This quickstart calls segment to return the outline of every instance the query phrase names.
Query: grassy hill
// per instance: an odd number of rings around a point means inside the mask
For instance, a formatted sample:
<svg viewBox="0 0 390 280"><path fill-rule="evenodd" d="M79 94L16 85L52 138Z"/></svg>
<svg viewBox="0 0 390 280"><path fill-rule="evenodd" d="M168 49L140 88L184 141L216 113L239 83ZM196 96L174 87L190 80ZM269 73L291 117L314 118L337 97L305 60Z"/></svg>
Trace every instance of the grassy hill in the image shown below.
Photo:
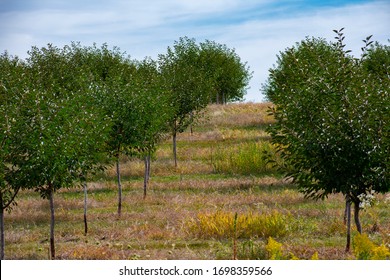
<svg viewBox="0 0 390 280"><path fill-rule="evenodd" d="M265 113L269 104L248 103L209 106L200 122L193 129L193 133L186 131L178 136L178 169L173 166L171 142L169 138L160 145L151 166L151 177L147 197L143 200L143 161L122 159L123 196L122 217L117 217L117 191L114 167L109 167L104 173L96 175L88 185L88 210L89 230L88 235L84 236L83 211L83 190L79 187L62 190L55 194L56 222L55 232L57 257L61 259L232 259L235 251L238 259L264 259L269 257L266 247L269 236L283 244L283 253L286 258L310 259L316 251L320 259L345 259L354 258L353 254L344 254L346 229L343 223L344 200L341 195L334 195L323 201L307 200L271 166L266 164L262 156L264 151L273 152L268 136L264 129L273 120ZM5 216L6 259L47 259L49 255L49 202L40 198L39 194L31 191L23 191L18 198L18 206ZM378 195L375 207L362 211L362 228L376 244L390 244L390 196Z"/></svg>

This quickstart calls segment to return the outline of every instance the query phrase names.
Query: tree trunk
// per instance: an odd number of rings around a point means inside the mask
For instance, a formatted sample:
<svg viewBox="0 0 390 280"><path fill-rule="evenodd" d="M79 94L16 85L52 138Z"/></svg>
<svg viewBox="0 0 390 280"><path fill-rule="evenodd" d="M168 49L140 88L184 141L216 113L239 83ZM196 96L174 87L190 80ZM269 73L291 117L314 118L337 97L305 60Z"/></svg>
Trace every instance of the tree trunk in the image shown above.
<svg viewBox="0 0 390 280"><path fill-rule="evenodd" d="M120 169L119 152L117 156L116 167L117 178L118 188L118 214L119 218L121 216L122 204L122 190L120 174Z"/></svg>
<svg viewBox="0 0 390 280"><path fill-rule="evenodd" d="M176 138L177 134L176 129L173 133L173 148L174 160L175 168L177 168L177 153Z"/></svg>
<svg viewBox="0 0 390 280"><path fill-rule="evenodd" d="M55 258L55 248L54 231L55 221L54 202L54 190L50 182L49 185L49 194L50 210L51 214L50 225L50 256L53 261Z"/></svg>
<svg viewBox="0 0 390 280"><path fill-rule="evenodd" d="M85 180L83 181L84 197L84 230L86 236L88 232L87 213L87 184Z"/></svg>
<svg viewBox="0 0 390 280"><path fill-rule="evenodd" d="M193 111L191 111L190 114L190 134L193 135Z"/></svg>
<svg viewBox="0 0 390 280"><path fill-rule="evenodd" d="M4 214L3 199L1 191L0 194L0 198L1 208L0 217L1 235L1 260L4 260L5 258L5 245L4 228Z"/></svg>
<svg viewBox="0 0 390 280"><path fill-rule="evenodd" d="M150 173L150 153L148 153L148 154L144 159L145 166L144 177L144 192L143 199L145 199L147 194L147 189L149 181Z"/></svg>
<svg viewBox="0 0 390 280"><path fill-rule="evenodd" d="M151 172L151 155L149 151L148 153L148 175L147 182L149 183L150 176Z"/></svg>
<svg viewBox="0 0 390 280"><path fill-rule="evenodd" d="M354 202L354 218L357 229L360 234L362 234L362 227L360 222L359 215L360 209L359 202Z"/></svg>
<svg viewBox="0 0 390 280"><path fill-rule="evenodd" d="M345 226L347 223L347 211L348 205L347 207L348 203L347 198L346 201L345 207L343 221Z"/></svg>
<svg viewBox="0 0 390 280"><path fill-rule="evenodd" d="M349 196L346 196L346 212L347 230L347 237L346 252L348 252L350 251L351 237L351 202Z"/></svg>

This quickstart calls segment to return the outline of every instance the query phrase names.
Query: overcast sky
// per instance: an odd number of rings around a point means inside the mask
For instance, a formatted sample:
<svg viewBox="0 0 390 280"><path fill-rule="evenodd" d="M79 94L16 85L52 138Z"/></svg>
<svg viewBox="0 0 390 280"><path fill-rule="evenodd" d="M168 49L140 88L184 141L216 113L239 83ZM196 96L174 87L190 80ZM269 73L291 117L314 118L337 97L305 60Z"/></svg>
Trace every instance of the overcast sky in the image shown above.
<svg viewBox="0 0 390 280"><path fill-rule="evenodd" d="M354 55L359 56L363 38L373 34L373 39L383 44L389 44L390 32L390 0L368 1L352 1L336 0L312 1L300 0L296 1L246 0L107 0L0 0L0 52L7 50L10 54L25 58L31 46L44 47L48 42L61 47L74 41L87 45L107 43L110 47L117 46L133 58L141 59L147 56L155 58L180 37L187 36L201 42L207 39L225 44L230 48L234 48L243 61L247 61L250 68L254 72L246 98L247 101L263 101L265 97L260 93L261 84L265 82L268 76L268 70L276 61L277 54L308 36L325 38L329 41L333 40L334 34L332 30L344 27L347 47L352 50Z"/></svg>

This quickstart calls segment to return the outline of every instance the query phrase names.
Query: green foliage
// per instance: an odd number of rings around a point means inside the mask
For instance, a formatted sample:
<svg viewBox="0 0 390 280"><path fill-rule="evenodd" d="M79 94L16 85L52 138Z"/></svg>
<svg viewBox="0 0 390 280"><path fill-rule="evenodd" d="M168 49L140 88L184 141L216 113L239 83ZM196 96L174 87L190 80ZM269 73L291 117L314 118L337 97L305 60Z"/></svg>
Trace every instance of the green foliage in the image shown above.
<svg viewBox="0 0 390 280"><path fill-rule="evenodd" d="M200 60L202 65L203 71L205 71L210 81L208 82L213 85L213 90L209 93L212 103L223 104L228 102L241 101L243 98L252 75L246 63L242 63L240 57L236 54L234 49L230 49L226 46L212 41L207 40L200 44Z"/></svg>
<svg viewBox="0 0 390 280"><path fill-rule="evenodd" d="M182 132L195 121L200 112L210 103L217 102L225 103L228 101L234 101L241 100L244 94L250 78L249 68L244 64L240 60L233 50L228 49L225 45L221 45L211 41L207 41L199 45L192 39L185 37L175 41L173 47L168 47L166 54L159 56L159 66L167 92L169 103L173 111L169 123L173 138L173 146L175 162L175 166L177 166L176 152L176 134Z"/></svg>
<svg viewBox="0 0 390 280"><path fill-rule="evenodd" d="M23 122L20 115L20 106L17 106L23 101L25 94L24 69L24 65L22 61L16 57L12 57L7 52L0 55L0 192L1 212L6 209L10 210L15 203L14 199L20 187L14 181L11 175L15 167L15 157L19 152L16 138L22 129L21 126Z"/></svg>
<svg viewBox="0 0 390 280"><path fill-rule="evenodd" d="M107 45L103 45L100 49L95 46L88 48L82 50L87 59L87 63L90 68L90 70L94 84L98 91L100 105L103 109L105 115L111 118L112 122L109 133L109 138L107 142L107 148L112 155L121 154L122 150L128 148L129 144L134 142L134 137L129 127L136 117L136 106L132 99L131 90L130 92L131 85L130 80L136 70L135 64L123 55L118 48L108 49Z"/></svg>
<svg viewBox="0 0 390 280"><path fill-rule="evenodd" d="M80 174L91 169L94 162L91 156L91 151L99 150L99 143L103 142L104 131L106 127L95 107L93 91L88 73L74 58L72 50L68 47L61 49L48 45L47 48L38 49L34 47L29 53L29 57L26 62L25 77L28 88L22 103L18 104L21 111L20 115L22 126L16 139L19 147L18 154L15 158L15 164L18 168L14 172L13 176L22 187L35 188L46 198L51 191L70 185L79 178Z"/></svg>
<svg viewBox="0 0 390 280"><path fill-rule="evenodd" d="M139 118L142 120L140 124L136 129L138 141L139 141L140 151L144 150L149 153L154 152L159 141L162 140L169 131L168 122L171 118L173 112L170 107L169 100L164 87L162 77L158 70L156 61L150 59L146 59L137 63L137 71L135 79L137 79L138 88L134 90L137 94L139 99L138 101L141 106Z"/></svg>
<svg viewBox="0 0 390 280"><path fill-rule="evenodd" d="M362 232L359 215L362 198L369 192L380 193L388 192L390 187L390 90L390 63L390 53L387 47L372 43L370 35L364 40L363 55L359 60L350 55L350 50L345 50L343 29L335 30L337 42L333 43L326 42L324 39L308 38L283 52L278 58L277 66L270 70L269 80L264 87L265 94L274 105L269 112L277 121L267 129L272 138L272 142L278 147L278 151L291 171L287 174L304 194L308 198L323 199L333 193L342 193L346 200L347 241L346 250L350 250L350 222L351 204L354 203L354 219L358 232Z"/></svg>
<svg viewBox="0 0 390 280"><path fill-rule="evenodd" d="M377 192L387 192L390 186L389 157L390 152L389 137L389 121L390 97L388 76L390 64L386 64L389 56L389 51L382 57L387 48L377 44L370 48L371 42L369 37L365 40L366 46L362 49L368 52L359 59L350 56L343 43L344 37L341 29L337 34L337 43L329 43L322 39L308 38L282 53L278 58L277 66L271 69L268 82L264 87L265 94L274 105L270 112L277 122L269 128L273 144L278 145L281 156L292 168L290 175L307 197L323 198L332 193L342 193L356 204L360 202L358 196L371 189Z"/></svg>
<svg viewBox="0 0 390 280"><path fill-rule="evenodd" d="M106 44L98 48L95 46L87 48L81 50L87 64L96 88L97 88L100 105L103 109L106 116L112 120L110 135L108 142L108 149L112 155L124 153L131 156L135 155L146 150L153 150L156 144L166 130L166 124L170 111L163 91L161 75L159 75L156 62L150 59L145 59L141 61L132 60L123 53L117 48L109 49Z"/></svg>
<svg viewBox="0 0 390 280"><path fill-rule="evenodd" d="M169 98L169 102L174 112L170 121L170 125L173 133L183 132L193 121L193 114L205 108L209 101L208 95L212 88L208 82L208 78L202 67L199 57L200 50L194 39L184 37L175 42L173 47L168 47L166 54L159 56L159 67L162 74Z"/></svg>

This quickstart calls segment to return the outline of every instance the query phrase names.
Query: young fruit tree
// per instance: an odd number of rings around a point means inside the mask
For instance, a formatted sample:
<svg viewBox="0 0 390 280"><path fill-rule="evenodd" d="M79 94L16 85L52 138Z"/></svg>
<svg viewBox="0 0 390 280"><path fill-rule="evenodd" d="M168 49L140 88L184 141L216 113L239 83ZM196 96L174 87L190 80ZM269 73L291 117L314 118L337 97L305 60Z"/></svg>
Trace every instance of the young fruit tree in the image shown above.
<svg viewBox="0 0 390 280"><path fill-rule="evenodd" d="M85 79L85 86L88 87L88 91L83 93L88 97L89 107L92 109L90 113L88 124L92 129L81 130L84 136L95 141L88 141L84 148L84 153L79 155L79 161L81 167L79 177L83 188L84 196L84 230L85 236L88 232L87 208L88 202L87 197L88 193L87 186L87 181L89 173L93 173L104 170L108 161L106 150L106 142L108 139L108 132L111 125L111 121L110 116L106 116L101 104L104 97L104 93L94 77L94 73L96 69L94 69L95 64L92 59L94 54L90 52L92 48L83 47L78 43L72 43L69 49L69 63L84 75L90 79ZM94 132L101 133L98 135ZM99 129L95 129L97 125Z"/></svg>
<svg viewBox="0 0 390 280"><path fill-rule="evenodd" d="M209 94L210 98L209 103L224 104L228 102L242 101L246 92L250 80L252 75L247 64L242 62L240 57L236 53L234 49L230 49L225 45L219 44L213 41L206 40L206 41L200 44L200 52L199 54L202 68L206 72L213 89Z"/></svg>
<svg viewBox="0 0 390 280"><path fill-rule="evenodd" d="M4 218L4 212L13 210L11 209L16 203L15 199L20 189L20 185L14 174L17 168L15 165L15 159L18 154L18 137L23 129L22 128L24 121L21 117L20 113L21 109L20 105L23 101L25 94L24 65L22 61L16 57L12 57L7 53L0 54L0 208L1 244L1 260L5 258Z"/></svg>
<svg viewBox="0 0 390 280"><path fill-rule="evenodd" d="M140 110L138 117L137 125L134 129L138 140L132 150L134 154L144 159L145 165L143 195L144 199L146 198L151 166L151 156L155 151L158 144L169 132L168 122L173 111L169 105L162 78L161 74L159 73L156 61L147 58L136 63L137 70L131 79L134 85L134 93L137 97Z"/></svg>
<svg viewBox="0 0 390 280"><path fill-rule="evenodd" d="M156 62L150 59L139 61L132 60L117 48L111 50L104 44L101 48L92 47L87 49L93 76L97 86L102 93L100 98L101 102L100 106L111 120L111 124L106 148L111 157L115 158L118 189L118 217L122 212L122 189L120 163L120 156L126 156L130 157L141 156L145 161L145 172L144 195L145 197L150 167L150 155L154 150L158 141L167 129L166 124L172 110L167 101L160 75L158 71Z"/></svg>
<svg viewBox="0 0 390 280"><path fill-rule="evenodd" d="M116 47L109 49L107 45L103 45L99 48L95 46L86 49L88 63L91 71L94 82L93 84L97 89L99 93L99 106L103 111L105 116L110 119L110 124L105 149L109 156L115 160L118 191L118 205L117 210L118 216L121 216L122 208L122 186L120 168L120 156L131 152L132 147L136 145L136 140L134 127L139 116L140 112L137 101L132 93L133 86L132 79L136 71L136 66L134 61L127 57Z"/></svg>
<svg viewBox="0 0 390 280"><path fill-rule="evenodd" d="M168 123L172 134L174 163L177 168L177 146L176 142L177 134L182 132L193 122L195 114L205 108L209 101L209 97L212 87L208 80L206 73L202 68L200 60L200 49L195 40L184 37L175 42L173 47L168 47L166 54L159 56L159 65L161 74L163 78L170 105L173 111L173 113Z"/></svg>
<svg viewBox="0 0 390 280"><path fill-rule="evenodd" d="M91 86L90 75L81 67L75 67L72 51L66 46L62 49L49 45L45 48L32 48L26 61L26 75L28 86L27 96L23 102L23 111L21 115L25 122L22 133L18 137L19 153L16 159L17 173L24 181L18 179L24 187L33 188L40 193L43 198L49 199L50 205L50 257L55 260L55 252L54 229L55 221L54 192L62 188L73 186L80 178L80 174L86 174L90 169L92 164L88 155L94 145L101 143L105 125L101 125L101 120L96 118L94 102L90 102L94 97L93 92L95 87Z"/></svg>
<svg viewBox="0 0 390 280"><path fill-rule="evenodd" d="M169 102L174 112L169 122L171 130L173 143L173 151L175 167L177 167L177 147L176 142L177 134L182 132L195 121L196 116L200 112L210 103L223 103L242 100L252 74L250 73L246 63L242 63L238 55L232 50L223 45L208 40L201 44L197 44L194 39L184 37L175 42L173 47L168 47L166 54L159 56L159 61L160 71L163 77L170 101Z"/></svg>
<svg viewBox="0 0 390 280"><path fill-rule="evenodd" d="M372 192L383 193L389 191L390 183L389 161L390 147L390 78L389 47L376 44L372 45L371 36L366 38L362 58L355 58L345 48L342 30L336 31L336 43L330 43L322 39L308 38L280 53L275 67L270 70L269 78L264 88L264 93L273 104L270 111L277 122L267 129L272 137L272 142L279 147L280 154L291 170L288 175L303 193L309 198L322 199L333 193L342 193L346 201L346 210L348 226L346 251L350 250L350 239L351 205L354 205L354 219L358 232L362 231L359 215L362 199L365 195Z"/></svg>

